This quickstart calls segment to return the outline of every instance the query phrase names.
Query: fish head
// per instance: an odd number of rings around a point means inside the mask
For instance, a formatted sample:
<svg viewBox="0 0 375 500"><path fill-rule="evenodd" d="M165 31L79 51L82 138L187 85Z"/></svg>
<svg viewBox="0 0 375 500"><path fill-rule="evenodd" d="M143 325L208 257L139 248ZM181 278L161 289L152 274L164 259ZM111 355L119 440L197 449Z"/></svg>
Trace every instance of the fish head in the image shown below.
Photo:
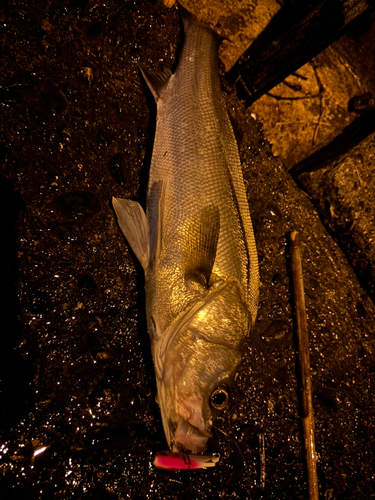
<svg viewBox="0 0 375 500"><path fill-rule="evenodd" d="M175 452L187 450L195 452L204 452L207 447L207 442L211 436L213 425L217 416L229 403L231 386L241 359L243 345L251 323L251 318L247 307L242 298L238 284L233 281L213 288L208 294L205 300L197 304L174 324L168 336L168 343L158 352L154 352L154 356L163 356L163 368L161 376L157 379L158 397L165 433L170 449Z"/></svg>
<svg viewBox="0 0 375 500"><path fill-rule="evenodd" d="M199 345L199 353L191 356L183 372L176 371L173 387L170 388L170 395L173 406L165 409L169 412L167 419L169 442L172 451L178 451L189 450L195 452L204 452L207 448L207 443L212 434L212 428L219 413L228 405L230 397L230 388L237 367L241 358L241 352L217 347L212 349L210 345Z"/></svg>

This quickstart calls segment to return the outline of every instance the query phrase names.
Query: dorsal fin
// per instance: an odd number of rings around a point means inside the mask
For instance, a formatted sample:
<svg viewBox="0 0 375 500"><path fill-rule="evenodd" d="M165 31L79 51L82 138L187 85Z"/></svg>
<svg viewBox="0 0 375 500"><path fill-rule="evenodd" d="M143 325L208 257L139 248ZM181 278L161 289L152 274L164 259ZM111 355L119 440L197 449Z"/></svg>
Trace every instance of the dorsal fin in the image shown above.
<svg viewBox="0 0 375 500"><path fill-rule="evenodd" d="M190 280L195 281L206 288L208 288L213 266L215 261L220 229L220 214L218 206L210 205L205 207L193 217L193 219L187 224L185 241L184 246L184 272L185 280Z"/></svg>
<svg viewBox="0 0 375 500"><path fill-rule="evenodd" d="M160 99L162 91L168 84L169 80L172 76L171 70L167 69L160 72L152 71L148 70L144 65L139 64L139 68L145 81L153 96L156 103Z"/></svg>

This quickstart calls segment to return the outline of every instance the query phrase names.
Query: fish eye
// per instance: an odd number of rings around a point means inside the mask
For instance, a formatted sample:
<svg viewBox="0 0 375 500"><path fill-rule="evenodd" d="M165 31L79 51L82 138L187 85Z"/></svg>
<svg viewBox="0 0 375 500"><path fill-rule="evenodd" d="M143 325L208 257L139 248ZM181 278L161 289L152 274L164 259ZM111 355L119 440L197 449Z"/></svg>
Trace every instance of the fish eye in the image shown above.
<svg viewBox="0 0 375 500"><path fill-rule="evenodd" d="M223 410L227 405L229 401L230 394L229 389L228 387L223 385L219 387L213 391L210 397L210 403L212 407L216 410Z"/></svg>

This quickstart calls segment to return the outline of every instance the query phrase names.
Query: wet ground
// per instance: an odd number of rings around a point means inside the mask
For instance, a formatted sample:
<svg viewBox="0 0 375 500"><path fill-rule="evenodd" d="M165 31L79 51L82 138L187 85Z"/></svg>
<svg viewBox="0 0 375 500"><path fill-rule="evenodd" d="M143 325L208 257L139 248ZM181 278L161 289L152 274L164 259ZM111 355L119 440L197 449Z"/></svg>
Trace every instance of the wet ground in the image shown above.
<svg viewBox="0 0 375 500"><path fill-rule="evenodd" d="M238 100L235 94L227 93L228 107L240 146L242 164L259 253L262 288L257 326L248 342L230 405L218 420L211 448L223 457L214 469L192 472L163 472L152 467L155 452L166 448L158 406L154 401L155 388L143 307L142 274L116 224L110 202L112 195L143 200L153 124L149 125L149 110L137 69L138 61L153 69L172 65L181 35L177 12L149 2L116 2L100 5L87 0L51 1L46 3L6 1L0 12L2 51L0 76L1 126L1 217L3 240L2 278L1 381L0 407L1 421L0 456L1 499L160 499L195 498L304 499L306 488L302 456L296 374L295 343L288 252L288 232L301 231L307 310L310 335L320 494L323 499L374 499L374 431L375 307L358 280L346 256L324 226L313 204L295 183L263 137L262 126ZM259 473L259 436L264 436L266 465L264 486Z"/></svg>

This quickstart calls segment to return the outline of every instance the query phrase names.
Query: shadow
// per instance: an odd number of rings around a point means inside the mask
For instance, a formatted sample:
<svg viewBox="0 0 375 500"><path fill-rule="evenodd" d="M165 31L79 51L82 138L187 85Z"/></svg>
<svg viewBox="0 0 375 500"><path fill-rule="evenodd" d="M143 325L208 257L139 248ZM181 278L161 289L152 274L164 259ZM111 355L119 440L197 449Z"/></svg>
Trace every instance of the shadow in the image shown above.
<svg viewBox="0 0 375 500"><path fill-rule="evenodd" d="M328 144L295 165L288 172L295 177L305 172L312 172L324 168L330 162L346 152L353 147L357 145L369 135L375 131L375 110L369 110L357 118L349 125L334 139Z"/></svg>
<svg viewBox="0 0 375 500"><path fill-rule="evenodd" d="M150 168L151 164L152 154L155 135L156 125L157 108L155 100L150 90L141 73L140 69L138 69L139 78L146 100L149 111L149 120L147 130L147 135L146 152L140 174L140 185L138 194L138 198L142 206L146 207L146 199ZM180 14L180 40L176 52L174 62L171 69L172 73L175 72L183 46L184 38L184 31L182 19Z"/></svg>
<svg viewBox="0 0 375 500"><path fill-rule="evenodd" d="M19 307L17 293L18 276L17 239L17 217L23 206L23 201L20 195L15 192L11 183L4 177L0 175L0 225L3 244L2 249L2 257L0 261L1 271L0 291L1 297L0 303L1 331L0 335L1 347L0 378L0 425L3 431L18 423L21 418L26 414L31 394L32 359L22 356L18 348L21 340L21 332L18 317Z"/></svg>
<svg viewBox="0 0 375 500"><path fill-rule="evenodd" d="M156 384L154 368L150 346L150 341L147 328L145 298L145 281L144 272L142 267L137 260L129 244L128 249L132 256L136 269L136 274L138 298L138 319L137 323L138 327L138 335L141 342L141 349L145 364L147 379L153 394L156 395ZM146 209L149 177L154 141L155 137L157 108L155 100L139 69L139 77L145 96L149 112L149 119L147 129L147 135L146 152L141 169L140 176L139 190L137 196L138 199L143 208ZM183 22L180 14L180 41L176 52L175 61L171 69L173 73L176 69L179 57L183 46L184 36Z"/></svg>

